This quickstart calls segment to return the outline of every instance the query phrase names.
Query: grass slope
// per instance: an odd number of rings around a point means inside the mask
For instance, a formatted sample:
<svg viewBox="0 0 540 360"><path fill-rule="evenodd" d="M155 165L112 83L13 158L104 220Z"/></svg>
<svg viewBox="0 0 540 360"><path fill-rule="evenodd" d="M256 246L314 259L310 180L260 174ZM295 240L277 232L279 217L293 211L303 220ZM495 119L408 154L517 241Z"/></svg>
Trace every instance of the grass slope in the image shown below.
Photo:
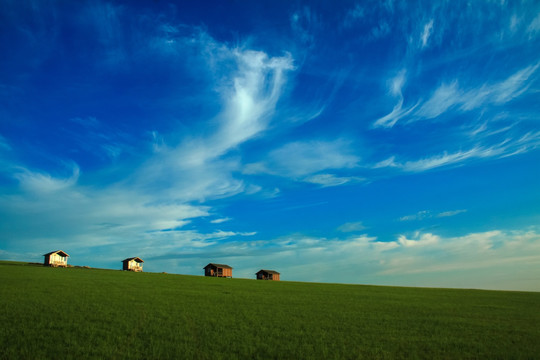
<svg viewBox="0 0 540 360"><path fill-rule="evenodd" d="M0 262L0 358L6 359L88 358L105 359L164 359L171 358L194 359L268 359L443 358L538 358L540 351L540 293L408 288L285 282L270 282L240 279L223 279L176 275L73 268L61 269L9 262Z"/></svg>

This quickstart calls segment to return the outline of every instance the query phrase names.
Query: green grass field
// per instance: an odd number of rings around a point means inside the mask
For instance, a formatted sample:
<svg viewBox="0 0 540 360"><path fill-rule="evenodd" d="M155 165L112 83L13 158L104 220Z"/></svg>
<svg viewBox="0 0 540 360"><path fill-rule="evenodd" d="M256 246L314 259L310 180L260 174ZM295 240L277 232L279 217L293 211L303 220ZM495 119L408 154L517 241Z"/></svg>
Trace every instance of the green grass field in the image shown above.
<svg viewBox="0 0 540 360"><path fill-rule="evenodd" d="M134 273L111 270L71 268L50 268L22 263L0 262L0 358L5 359L83 359L287 359L426 358L529 359L540 358L540 293L388 287L227 279L152 273Z"/></svg>

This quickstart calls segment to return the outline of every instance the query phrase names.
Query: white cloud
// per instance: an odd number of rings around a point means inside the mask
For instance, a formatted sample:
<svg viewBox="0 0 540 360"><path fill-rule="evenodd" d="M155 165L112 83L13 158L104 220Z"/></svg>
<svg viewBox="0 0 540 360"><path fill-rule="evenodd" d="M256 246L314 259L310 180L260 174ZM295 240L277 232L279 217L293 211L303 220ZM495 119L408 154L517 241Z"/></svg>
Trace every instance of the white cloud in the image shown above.
<svg viewBox="0 0 540 360"><path fill-rule="evenodd" d="M416 214L403 216L398 219L401 221L405 221L420 220L431 217L431 212L426 210L422 210L417 213Z"/></svg>
<svg viewBox="0 0 540 360"><path fill-rule="evenodd" d="M426 101L419 100L415 105L403 108L404 101L403 90L405 83L405 71L403 70L390 81L389 92L392 96L397 97L398 101L390 113L378 119L373 123L373 127L380 127L391 128L399 121L408 117L410 122L426 119L434 119L454 108L460 111L469 111L491 105L500 105L510 102L525 93L530 87L532 78L540 66L539 62L519 70L502 81L490 83L485 83L479 86L466 89L460 88L457 80L447 83L440 84Z"/></svg>
<svg viewBox="0 0 540 360"><path fill-rule="evenodd" d="M528 89L530 84L528 81L538 68L540 64L535 64L522 69L502 81L491 84L484 84L480 87L467 90L460 90L456 80L449 85L443 83L433 94L430 99L423 104L415 114L417 116L430 119L438 116L445 112L453 106L460 105L461 111L467 111L478 108L482 106L493 104L498 105L506 103L516 98L522 94Z"/></svg>
<svg viewBox="0 0 540 360"><path fill-rule="evenodd" d="M425 158L420 160L408 161L403 164L402 167L405 171L419 172L453 164L460 163L471 158L479 157L482 151L482 150L478 148L474 148L467 151L461 151L450 153L444 152L443 154Z"/></svg>
<svg viewBox="0 0 540 360"><path fill-rule="evenodd" d="M233 50L231 54L237 62L238 71L233 80L233 86L225 90L223 96L225 100L225 110L220 116L220 123L221 127L214 137L208 140L216 142L212 150L219 155L236 146L254 137L266 129L282 91L285 80L285 72L293 69L293 61L289 54L282 57L276 57L270 58L266 53L258 51L247 51Z"/></svg>
<svg viewBox="0 0 540 360"><path fill-rule="evenodd" d="M231 218L227 217L223 218L221 218L215 219L210 221L210 223L217 224L223 223L232 220Z"/></svg>
<svg viewBox="0 0 540 360"><path fill-rule="evenodd" d="M440 217L450 217L467 212L467 210L465 209L458 209L460 210L447 211L439 213L435 216Z"/></svg>
<svg viewBox="0 0 540 360"><path fill-rule="evenodd" d="M385 160L380 161L371 167L374 169L390 167L399 167L399 163L398 165L395 161L395 156L392 156Z"/></svg>
<svg viewBox="0 0 540 360"><path fill-rule="evenodd" d="M397 243L406 247L426 246L430 246L438 243L440 239L439 237L430 233L421 234L418 232L414 234L413 239L409 239L404 235L399 235Z"/></svg>
<svg viewBox="0 0 540 360"><path fill-rule="evenodd" d="M344 140L326 141L314 141L296 142L289 143L275 150L270 153L267 160L261 163L255 163L247 165L244 171L249 174L261 173L265 173L328 185L348 182L355 179L350 178L340 177L326 173L319 173L332 169L343 169L356 167L360 159L355 155L348 142Z"/></svg>
<svg viewBox="0 0 540 360"><path fill-rule="evenodd" d="M86 187L73 183L66 185L66 181L51 180L50 176L43 174L31 179L27 176L21 180L22 192L0 198L0 215L10 221L0 225L0 232L13 234L17 241L17 246L36 247L46 249L54 244L60 248L70 248L78 251L82 248L89 252L95 246L105 245L114 247L118 244L128 243L133 245L145 243L148 234L181 227L189 223L189 219L208 215L208 207L171 202L164 203L151 196L124 187L112 186L105 189ZM34 195L39 190L39 196Z"/></svg>
<svg viewBox="0 0 540 360"><path fill-rule="evenodd" d="M452 153L444 152L441 154L430 156L417 160L406 161L405 163L394 162L390 165L400 168L405 171L415 172L419 172L441 167L461 164L469 160L478 159L500 157L508 157L536 149L540 144L540 133L533 134L528 132L529 136L525 136L519 139L507 138L499 143L488 146L476 146L468 150L460 150Z"/></svg>
<svg viewBox="0 0 540 360"><path fill-rule="evenodd" d="M364 230L366 228L362 222L348 222L339 226L337 230L343 232L356 232Z"/></svg>
<svg viewBox="0 0 540 360"><path fill-rule="evenodd" d="M392 95L402 97L402 89L406 82L406 70L402 69L395 77L391 79L390 84L390 92Z"/></svg>
<svg viewBox="0 0 540 360"><path fill-rule="evenodd" d="M73 167L71 176L67 178L57 178L53 177L49 174L40 172L34 172L24 168L19 168L19 171L13 174L13 177L18 180L22 188L35 194L45 194L54 192L71 187L76 184L80 174L80 171L78 166L74 164Z"/></svg>
<svg viewBox="0 0 540 360"><path fill-rule="evenodd" d="M532 35L536 35L540 30L540 14L538 14L531 22L527 28L527 32L532 36Z"/></svg>
<svg viewBox="0 0 540 360"><path fill-rule="evenodd" d="M461 109L466 111L480 107L489 104L503 104L516 98L525 92L529 87L528 79L536 72L540 64L536 64L527 67L515 73L503 81L489 85L486 84L479 88L470 90L465 93L462 99L462 104Z"/></svg>
<svg viewBox="0 0 540 360"><path fill-rule="evenodd" d="M516 32L517 29L522 20L515 14L513 14L510 19L510 21L509 28L512 33Z"/></svg>
<svg viewBox="0 0 540 360"><path fill-rule="evenodd" d="M324 187L337 186L352 182L356 182L365 180L364 178L354 177L342 177L336 176L332 174L317 174L303 179L307 182L320 185Z"/></svg>
<svg viewBox="0 0 540 360"><path fill-rule="evenodd" d="M253 193L257 186L236 178L233 174L242 168L242 161L237 151L242 144L262 135L270 125L274 115L276 105L282 94L287 81L286 73L294 69L293 60L290 54L272 57L264 52L239 48L230 48L217 42L205 33L200 33L194 39L195 45L202 53L202 62L216 78L215 88L220 96L220 110L213 119L207 119L208 127L214 131L199 134L195 133L180 140L176 147L165 146L163 139L154 132L154 154L132 175L130 180L136 187L145 191L157 191L156 196L161 199L172 198L180 201L203 200L209 198L220 198L234 195L243 192Z"/></svg>
<svg viewBox="0 0 540 360"><path fill-rule="evenodd" d="M403 69L393 78L389 82L389 93L394 96L398 98L398 101L390 113L378 119L374 122L373 127L381 127L390 128L394 126L396 122L403 118L407 116L416 108L418 104L411 106L407 108L403 108L404 99L403 97L402 90L406 82L406 71L407 70Z"/></svg>
<svg viewBox="0 0 540 360"><path fill-rule="evenodd" d="M421 36L422 48L426 47L433 28L433 20L432 18L429 22L424 25L424 28Z"/></svg>
<svg viewBox="0 0 540 360"><path fill-rule="evenodd" d="M219 230L215 232L210 234L205 234L201 235L202 238L207 239L220 239L232 237L237 236L252 236L258 234L255 232L243 232L225 231Z"/></svg>
<svg viewBox="0 0 540 360"><path fill-rule="evenodd" d="M439 116L453 106L462 102L463 96L458 88L457 80L449 84L442 84L433 94L430 99L423 103L422 105L415 114L416 115L424 118L431 119Z"/></svg>
<svg viewBox="0 0 540 360"><path fill-rule="evenodd" d="M467 210L463 209L458 210L446 211L438 213L432 213L434 212L428 210L424 210L420 211L415 214L403 216L398 219L401 221L412 221L428 219L436 217L438 218L449 217L455 216L462 213L467 212Z"/></svg>
<svg viewBox="0 0 540 360"><path fill-rule="evenodd" d="M398 121L407 116L416 108L418 104L404 109L402 108L403 104L403 98L394 106L393 111L388 114L376 120L373 126L376 127L381 127L390 128L394 126Z"/></svg>

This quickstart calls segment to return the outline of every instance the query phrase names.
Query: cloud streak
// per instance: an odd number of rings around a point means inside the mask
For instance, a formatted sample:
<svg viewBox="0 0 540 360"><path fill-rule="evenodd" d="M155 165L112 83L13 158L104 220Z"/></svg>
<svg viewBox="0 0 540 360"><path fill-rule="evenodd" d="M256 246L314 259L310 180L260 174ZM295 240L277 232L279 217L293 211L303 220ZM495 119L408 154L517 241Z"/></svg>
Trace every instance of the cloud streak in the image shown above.
<svg viewBox="0 0 540 360"><path fill-rule="evenodd" d="M325 186L332 186L344 184L350 181L359 180L358 178L337 176L326 171L341 169L352 169L358 166L360 159L351 148L349 142L341 139L333 141L325 141L317 140L292 142L270 152L268 159L262 162L248 164L243 171L247 174L258 174L262 173L291 178L297 180L319 184Z"/></svg>
<svg viewBox="0 0 540 360"><path fill-rule="evenodd" d="M424 25L424 28L421 37L422 48L424 48L428 45L428 41L432 31L433 27L433 20L432 18L429 22Z"/></svg>
<svg viewBox="0 0 540 360"><path fill-rule="evenodd" d="M540 65L536 63L528 66L516 72L504 80L490 84L483 84L475 88L465 89L460 88L458 80L442 84L424 101L420 100L414 105L403 109L404 99L402 91L404 71L391 81L390 93L399 99L392 112L378 119L373 123L373 127L391 128L400 120L408 118L408 123L426 119L434 119L446 113L454 108L461 112L466 112L490 105L501 105L509 102L524 94L529 89L533 77Z"/></svg>

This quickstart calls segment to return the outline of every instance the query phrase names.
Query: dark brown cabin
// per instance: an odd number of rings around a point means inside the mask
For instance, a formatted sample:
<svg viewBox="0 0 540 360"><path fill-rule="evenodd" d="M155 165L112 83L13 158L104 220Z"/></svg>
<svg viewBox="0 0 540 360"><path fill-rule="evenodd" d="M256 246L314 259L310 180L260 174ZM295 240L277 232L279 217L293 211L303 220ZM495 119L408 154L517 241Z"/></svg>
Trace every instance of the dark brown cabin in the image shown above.
<svg viewBox="0 0 540 360"><path fill-rule="evenodd" d="M210 263L204 267L205 272L205 276L218 277L228 277L232 278L232 270L233 268L227 265L221 264Z"/></svg>
<svg viewBox="0 0 540 360"><path fill-rule="evenodd" d="M257 280L268 280L279 281L280 279L280 273L276 271L272 270L264 270L262 269L256 273L256 276Z"/></svg>
<svg viewBox="0 0 540 360"><path fill-rule="evenodd" d="M141 258L137 257L131 257L133 258L128 258L122 261L123 263L123 270L138 272L142 272L143 268L142 263L144 262Z"/></svg>
<svg viewBox="0 0 540 360"><path fill-rule="evenodd" d="M44 266L61 267L67 267L67 262L69 255L63 251L62 250L58 250L42 255L45 257L44 260Z"/></svg>

